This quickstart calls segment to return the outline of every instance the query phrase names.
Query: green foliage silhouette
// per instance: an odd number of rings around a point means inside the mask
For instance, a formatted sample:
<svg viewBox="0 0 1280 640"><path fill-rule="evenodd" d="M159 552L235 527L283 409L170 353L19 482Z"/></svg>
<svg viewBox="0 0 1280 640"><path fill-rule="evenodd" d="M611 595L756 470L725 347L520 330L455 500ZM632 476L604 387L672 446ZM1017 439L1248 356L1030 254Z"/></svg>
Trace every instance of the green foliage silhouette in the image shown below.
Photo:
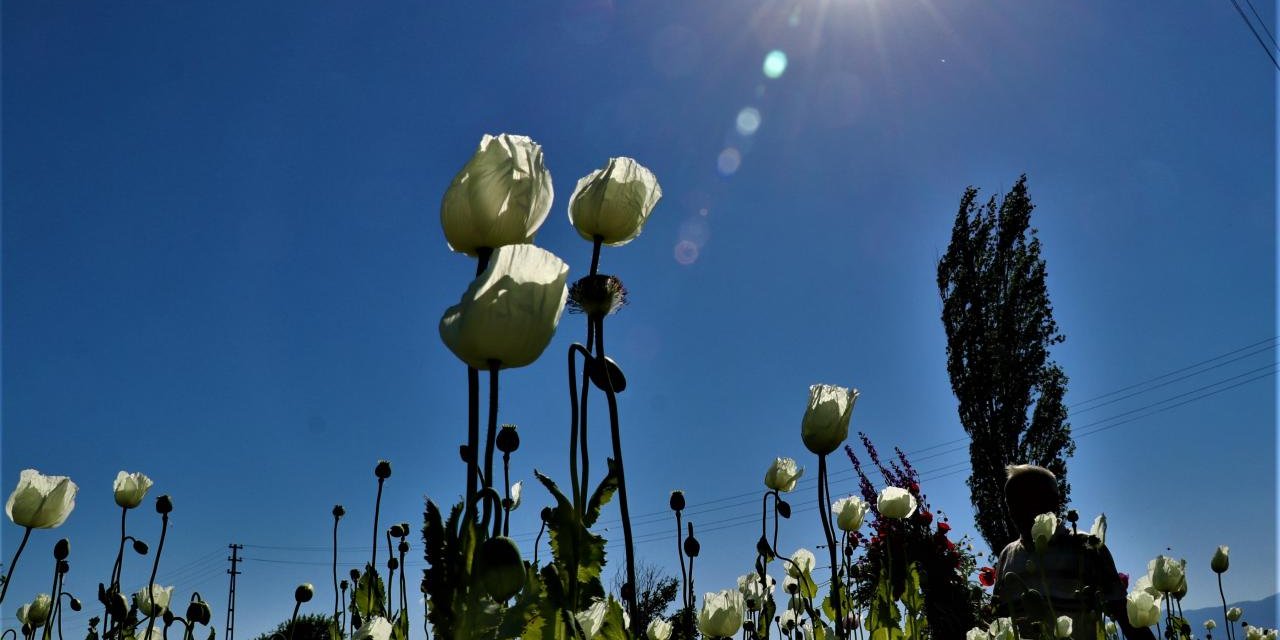
<svg viewBox="0 0 1280 640"><path fill-rule="evenodd" d="M1064 341L1054 320L1046 283L1046 268L1036 230L1030 227L1031 204L1024 174L998 204L994 196L984 205L977 204L978 190L969 186L961 200L948 249L937 265L937 282L943 305L941 317L947 340L947 367L961 422L970 439L971 474L968 481L978 529L995 554L1019 535L1006 513L1003 489L1006 465L1027 463L1042 465L1057 475L1063 504L1069 497L1066 460L1075 452L1063 400L1068 377L1049 355L1050 346Z"/></svg>

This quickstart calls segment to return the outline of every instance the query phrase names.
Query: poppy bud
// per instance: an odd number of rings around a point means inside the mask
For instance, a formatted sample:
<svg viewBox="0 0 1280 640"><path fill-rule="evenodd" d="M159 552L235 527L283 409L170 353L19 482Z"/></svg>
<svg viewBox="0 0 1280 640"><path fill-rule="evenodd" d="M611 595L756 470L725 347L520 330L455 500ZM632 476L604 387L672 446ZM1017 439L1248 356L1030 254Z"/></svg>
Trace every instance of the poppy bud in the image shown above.
<svg viewBox="0 0 1280 640"><path fill-rule="evenodd" d="M344 592L349 588L349 582L345 579L344 579L340 581L340 590Z"/></svg>
<svg viewBox="0 0 1280 640"><path fill-rule="evenodd" d="M69 605L72 610L78 612L82 610L82 604L80 600L74 597L71 597Z"/></svg>
<svg viewBox="0 0 1280 640"><path fill-rule="evenodd" d="M1219 545L1215 551L1210 564L1212 570L1216 573L1220 574L1226 572L1229 567L1229 548L1225 545Z"/></svg>
<svg viewBox="0 0 1280 640"><path fill-rule="evenodd" d="M392 557L387 560L387 568L393 571L399 568L399 561L394 557Z"/></svg>
<svg viewBox="0 0 1280 640"><path fill-rule="evenodd" d="M198 600L190 603L187 610L186 617L190 622L204 625L208 625L211 618L211 611L207 603Z"/></svg>
<svg viewBox="0 0 1280 640"><path fill-rule="evenodd" d="M498 536L487 540L481 545L476 558L476 571L486 592L496 601L504 602L514 596L523 588L525 579L525 567L515 542L507 537Z"/></svg>
<svg viewBox="0 0 1280 640"><path fill-rule="evenodd" d="M295 601L299 603L305 603L310 601L314 595L314 588L312 584L308 583L302 583L295 590Z"/></svg>
<svg viewBox="0 0 1280 640"><path fill-rule="evenodd" d="M147 544L140 540L134 539L132 546L135 552L140 555L145 555L149 552L149 548Z"/></svg>
<svg viewBox="0 0 1280 640"><path fill-rule="evenodd" d="M174 622L175 618L173 614L170 609L165 609L161 617L164 623L165 627L171 626Z"/></svg>
<svg viewBox="0 0 1280 640"><path fill-rule="evenodd" d="M63 538L58 540L53 549L53 554L56 560L65 560L69 555L69 539Z"/></svg>
<svg viewBox="0 0 1280 640"><path fill-rule="evenodd" d="M785 501L780 499L776 501L776 508L779 515L785 519L789 519L791 515L791 506Z"/></svg>
<svg viewBox="0 0 1280 640"><path fill-rule="evenodd" d="M406 541L402 540L399 543L397 548L400 553L407 553L409 550L409 545Z"/></svg>
<svg viewBox="0 0 1280 640"><path fill-rule="evenodd" d="M683 546L686 555L691 558L696 558L700 551L700 544L696 538L691 533L684 541Z"/></svg>
<svg viewBox="0 0 1280 640"><path fill-rule="evenodd" d="M389 535L392 537L398 538L403 537L404 534L399 524L395 524L390 527L388 531Z"/></svg>

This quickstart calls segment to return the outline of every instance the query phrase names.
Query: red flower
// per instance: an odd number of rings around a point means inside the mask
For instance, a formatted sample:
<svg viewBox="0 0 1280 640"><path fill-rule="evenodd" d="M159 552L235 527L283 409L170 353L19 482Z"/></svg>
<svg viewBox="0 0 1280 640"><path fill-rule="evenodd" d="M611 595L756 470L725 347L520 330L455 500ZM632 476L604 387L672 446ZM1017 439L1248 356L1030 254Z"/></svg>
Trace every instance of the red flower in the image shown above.
<svg viewBox="0 0 1280 640"><path fill-rule="evenodd" d="M922 510L917 513L917 518L920 523L927 526L933 521L933 516L929 511Z"/></svg>
<svg viewBox="0 0 1280 640"><path fill-rule="evenodd" d="M992 587L996 581L996 573L993 567L982 567L978 573L978 577L980 584L984 587Z"/></svg>
<svg viewBox="0 0 1280 640"><path fill-rule="evenodd" d="M943 534L947 533L952 529L944 520L943 522L939 522L938 527L938 531Z"/></svg>

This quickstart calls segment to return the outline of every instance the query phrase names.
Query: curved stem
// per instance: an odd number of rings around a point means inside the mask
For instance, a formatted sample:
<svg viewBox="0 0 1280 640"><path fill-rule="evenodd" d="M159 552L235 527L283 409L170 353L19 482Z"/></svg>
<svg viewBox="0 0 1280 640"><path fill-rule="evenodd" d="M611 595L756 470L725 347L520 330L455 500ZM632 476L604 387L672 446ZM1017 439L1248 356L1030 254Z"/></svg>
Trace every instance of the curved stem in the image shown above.
<svg viewBox="0 0 1280 640"><path fill-rule="evenodd" d="M9 587L14 568L28 540L32 530L32 527L26 527L24 533L23 537L9 565L9 568L5 576L3 585L0 588L0 603L2 603Z"/></svg>
<svg viewBox="0 0 1280 640"><path fill-rule="evenodd" d="M147 637L148 639L154 626L155 617L154 592L155 578L158 570L158 566L162 553L167 531L168 517L168 513L163 513L161 531L155 555L153 562L153 566L148 583L148 593L149 609Z"/></svg>
<svg viewBox="0 0 1280 640"><path fill-rule="evenodd" d="M384 533L388 549L388 577L385 584L386 590L384 601L384 611L388 619L392 619L390 605L393 600L394 590L394 581L395 569L391 567L390 559L394 557L393 550L390 540L391 538L389 530Z"/></svg>
<svg viewBox="0 0 1280 640"><path fill-rule="evenodd" d="M377 579L376 556L377 558L377 536L379 524L380 512L380 504L385 478L378 478L377 492L375 502L375 511L373 523L372 550L372 555L368 571L367 581L368 581L367 595L370 608L369 617L372 618L375 613L372 609L373 601L372 594L374 583Z"/></svg>
<svg viewBox="0 0 1280 640"><path fill-rule="evenodd" d="M289 625L289 634L288 639L293 640L294 634L296 627L297 616L301 603L300 601L295 601L295 604Z"/></svg>
<svg viewBox="0 0 1280 640"><path fill-rule="evenodd" d="M493 478L493 464L497 427L499 388L499 369L500 363L496 360L490 360L488 364L489 382L489 394L488 421L485 446L484 473L485 488L492 488ZM499 529L502 518L500 514L495 514L495 529ZM487 501L484 506L487 521L490 506Z"/></svg>
<svg viewBox="0 0 1280 640"><path fill-rule="evenodd" d="M333 594L333 623L337 626L339 617L339 587L337 573L338 551L338 532L339 516L335 515L333 529L333 541L332 570L333 586L334 590Z"/></svg>
<svg viewBox="0 0 1280 640"><path fill-rule="evenodd" d="M1221 573L1217 573L1217 578L1220 596L1222 602L1224 626L1229 640L1234 640L1234 636L1231 622L1227 617L1227 612L1228 608L1223 587Z"/></svg>
<svg viewBox="0 0 1280 640"><path fill-rule="evenodd" d="M587 341L588 346L584 353L580 398L579 417L579 444L582 468L581 483L582 493L578 510L580 515L584 513L587 500L587 496L590 491L589 475L588 422L588 396L590 389L590 382L587 368L592 357L591 349L594 342L594 323L588 320Z"/></svg>
<svg viewBox="0 0 1280 640"><path fill-rule="evenodd" d="M119 590L119 579L122 568L122 564L125 542L129 537L126 533L126 520L128 512L128 508L121 507L120 534L120 542L116 559L114 563L108 588L108 592L114 592ZM110 610L104 611L104 620L110 620ZM104 630L109 628L109 624L104 624Z"/></svg>
<svg viewBox="0 0 1280 640"><path fill-rule="evenodd" d="M637 585L635 576L633 535L629 516L628 499L620 435L620 425L616 395L608 368L605 367L604 326L604 318L596 318L596 356L602 370L602 376L605 380L604 389L608 405L614 459L618 476L618 493L624 537L626 569L630 588L625 595L631 620L638 622L640 618L636 600ZM597 238L597 252L600 243Z"/></svg>
<svg viewBox="0 0 1280 640"><path fill-rule="evenodd" d="M690 606L688 598L689 589L688 584L688 575L686 571L684 551L683 550L683 530L681 522L681 511L675 511L675 515L677 532L677 548L682 578L681 598L685 608Z"/></svg>
<svg viewBox="0 0 1280 640"><path fill-rule="evenodd" d="M832 576L831 585L831 599L834 616L836 638L845 638L839 575L839 569L835 537L830 519L831 510L828 496L829 492L827 472L826 454L820 454L819 459L818 483L819 503L819 513L827 543L831 565Z"/></svg>
<svg viewBox="0 0 1280 640"><path fill-rule="evenodd" d="M502 457L504 482L503 485L503 491L504 499L502 503L503 518L501 535L505 536L509 536L509 530L510 512L513 505L510 493L511 489L511 484L509 478L509 470L510 454L505 452Z"/></svg>
<svg viewBox="0 0 1280 640"><path fill-rule="evenodd" d="M569 462L571 474L572 494L575 510L581 510L580 487L578 471L578 452L577 447L579 423L575 354L582 346L575 343L569 347L567 356L568 364L569 390L571 414L569 446Z"/></svg>

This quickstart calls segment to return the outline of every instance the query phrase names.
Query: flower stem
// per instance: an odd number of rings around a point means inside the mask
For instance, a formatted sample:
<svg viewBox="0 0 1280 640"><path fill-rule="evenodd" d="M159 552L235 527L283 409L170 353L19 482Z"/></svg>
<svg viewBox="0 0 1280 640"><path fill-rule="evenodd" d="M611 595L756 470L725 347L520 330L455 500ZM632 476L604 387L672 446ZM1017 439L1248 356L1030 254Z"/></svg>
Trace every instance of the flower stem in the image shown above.
<svg viewBox="0 0 1280 640"><path fill-rule="evenodd" d="M479 444L479 373L476 368L468 366L468 428L467 491L465 499L465 520L473 523L475 514L473 506L477 489L477 480ZM477 248L478 257L476 271L477 278L486 269L493 250L488 248Z"/></svg>
<svg viewBox="0 0 1280 640"><path fill-rule="evenodd" d="M497 430L497 425L499 390L499 369L500 363L496 360L490 360L488 364L489 382L489 394L488 421L486 437L484 476L485 488L492 488L493 478L493 463ZM486 500L484 508L484 519L488 521L490 509L490 502ZM500 530L501 514L495 514L495 530Z"/></svg>
<svg viewBox="0 0 1280 640"><path fill-rule="evenodd" d="M2 603L7 592L16 563L26 544L32 531L32 527L26 527L23 537L9 565L9 568L5 576L3 586L0 586L0 603Z"/></svg>
<svg viewBox="0 0 1280 640"><path fill-rule="evenodd" d="M591 348L594 338L594 323L588 321L587 336L587 348L584 352L580 397L579 418L579 444L582 468L580 485L582 493L578 507L579 515L584 515L587 495L590 491L589 486L588 414L588 396L590 389L589 376L587 368L592 357Z"/></svg>
<svg viewBox="0 0 1280 640"><path fill-rule="evenodd" d="M333 533L333 543L332 572L334 593L333 608L333 624L338 625L340 631L339 614L339 589L337 573L338 549L338 526L340 517L335 514L334 518Z"/></svg>
<svg viewBox="0 0 1280 640"><path fill-rule="evenodd" d="M594 237L593 244L593 251L589 275L596 275L598 271L599 262L603 238L598 235Z"/></svg>
<svg viewBox="0 0 1280 640"><path fill-rule="evenodd" d="M827 543L831 565L832 576L831 587L831 599L834 616L836 638L845 638L840 590L839 571L836 544L832 524L830 520L830 508L826 458L826 454L820 454L819 459L818 483L819 503L819 513Z"/></svg>
<svg viewBox="0 0 1280 640"><path fill-rule="evenodd" d="M677 534L677 548L682 578L681 598L686 609L690 607L689 598L689 577L686 570L683 546L683 529L681 521L681 512L677 510L675 514Z"/></svg>
<svg viewBox="0 0 1280 640"><path fill-rule="evenodd" d="M1224 621L1224 626L1227 632L1228 640L1234 640L1234 635L1232 627L1232 623L1227 617L1227 604L1223 587L1221 573L1217 573L1217 578L1220 595L1222 602Z"/></svg>
<svg viewBox="0 0 1280 640"><path fill-rule="evenodd" d="M580 345L576 343L569 347L568 356L568 364L569 390L571 413L569 447L569 462L571 474L572 493L575 510L581 510L580 485L578 470L578 454L577 447L579 423L576 371L576 361L575 357L578 350L586 350Z"/></svg>
<svg viewBox="0 0 1280 640"><path fill-rule="evenodd" d="M604 318L596 318L596 361L602 371L605 382L604 389L608 405L613 453L618 479L618 495L624 536L625 556L628 584L630 588L625 595L631 620L638 623L640 616L636 601L637 586L635 572L633 535L629 516L628 499L620 435L620 427L616 395L605 357L604 334ZM600 241L597 237L596 246L596 254L599 250Z"/></svg>
<svg viewBox="0 0 1280 640"><path fill-rule="evenodd" d="M296 627L297 616L301 603L300 601L294 603L295 604L289 625L289 640L293 640L294 634Z"/></svg>
<svg viewBox="0 0 1280 640"><path fill-rule="evenodd" d="M377 536L379 524L380 510L380 504L383 491L384 482L384 478L379 477L375 502L375 511L373 523L372 548L372 555L366 578L368 582L367 594L369 606L368 617L372 618L374 615L372 593L374 585L377 579L377 573L376 562L378 541Z"/></svg>
<svg viewBox="0 0 1280 640"><path fill-rule="evenodd" d="M151 631L154 627L155 618L154 595L154 589L155 579L163 549L167 531L168 519L168 513L161 513L162 522L161 531L156 551L156 554L153 560L153 566L148 583L148 597L149 605L148 628L146 637L150 638Z"/></svg>

